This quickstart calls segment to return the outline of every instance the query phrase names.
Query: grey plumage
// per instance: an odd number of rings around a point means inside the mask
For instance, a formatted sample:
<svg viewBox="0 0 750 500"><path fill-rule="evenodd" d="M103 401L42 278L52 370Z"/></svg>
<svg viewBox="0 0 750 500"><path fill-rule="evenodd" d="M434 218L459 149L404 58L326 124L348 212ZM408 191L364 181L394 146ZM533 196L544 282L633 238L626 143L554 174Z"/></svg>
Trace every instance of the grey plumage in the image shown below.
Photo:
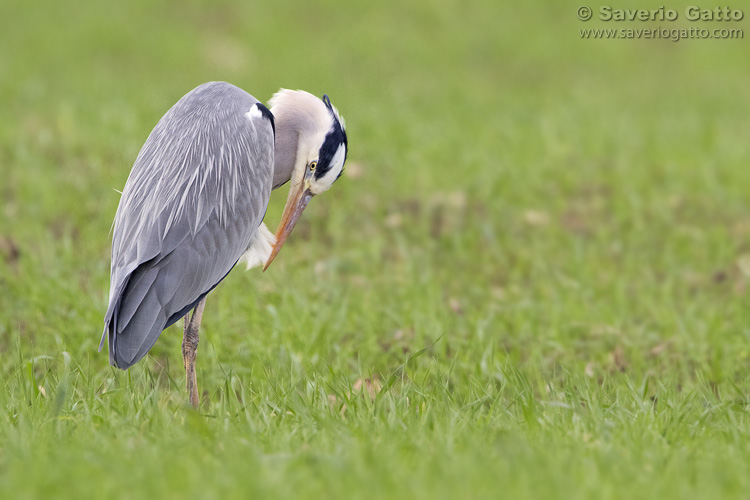
<svg viewBox="0 0 750 500"><path fill-rule="evenodd" d="M248 113L259 101L239 88L226 83L212 82L194 89L170 109L154 128L141 151L125 186L114 223L109 307L105 316L105 335L109 340L110 362L120 368L127 368L141 359L152 346L162 330L185 314L226 275L247 249L264 215L270 194L273 175L274 134L271 122L260 113Z"/></svg>
<svg viewBox="0 0 750 500"><path fill-rule="evenodd" d="M229 83L213 82L199 86L176 103L155 126L138 156L123 191L113 225L111 278L109 301L100 349L108 338L110 363L125 370L146 355L164 329L195 309L184 330L183 355L191 403L198 404L194 363L205 296L224 278L241 258L249 267L271 264L311 197L328 190L342 172L348 145L342 119L326 96L323 101L306 92L282 90L270 100L270 111L251 95ZM271 190L291 180L290 191L276 237L262 224Z"/></svg>

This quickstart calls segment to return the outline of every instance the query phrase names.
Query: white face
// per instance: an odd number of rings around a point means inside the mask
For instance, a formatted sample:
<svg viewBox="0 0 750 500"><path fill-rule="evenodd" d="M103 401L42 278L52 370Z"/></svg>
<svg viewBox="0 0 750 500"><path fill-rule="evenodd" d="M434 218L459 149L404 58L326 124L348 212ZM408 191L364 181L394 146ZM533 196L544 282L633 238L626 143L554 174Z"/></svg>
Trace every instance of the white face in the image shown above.
<svg viewBox="0 0 750 500"><path fill-rule="evenodd" d="M331 161L330 168L324 175L318 178L313 175L309 190L316 195L328 190L341 173L344 163L346 155L346 148L344 144L341 144L338 148Z"/></svg>

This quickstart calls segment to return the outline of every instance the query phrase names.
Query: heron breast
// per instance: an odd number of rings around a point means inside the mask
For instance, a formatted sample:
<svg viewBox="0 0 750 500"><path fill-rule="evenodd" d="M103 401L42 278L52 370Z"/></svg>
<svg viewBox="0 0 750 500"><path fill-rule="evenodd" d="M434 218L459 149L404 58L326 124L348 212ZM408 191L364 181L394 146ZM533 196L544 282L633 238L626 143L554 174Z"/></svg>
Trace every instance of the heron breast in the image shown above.
<svg viewBox="0 0 750 500"><path fill-rule="evenodd" d="M270 256L276 241L276 237L267 227L264 223L261 223L255 232L247 249L238 261L246 264L246 270L256 267L265 265Z"/></svg>

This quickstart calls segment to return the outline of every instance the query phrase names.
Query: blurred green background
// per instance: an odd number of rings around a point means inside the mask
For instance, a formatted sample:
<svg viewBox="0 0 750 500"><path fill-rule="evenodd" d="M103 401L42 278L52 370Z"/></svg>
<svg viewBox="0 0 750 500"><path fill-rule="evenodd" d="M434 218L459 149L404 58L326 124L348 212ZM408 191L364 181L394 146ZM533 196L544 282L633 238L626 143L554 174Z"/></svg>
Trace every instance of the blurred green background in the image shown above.
<svg viewBox="0 0 750 500"><path fill-rule="evenodd" d="M65 491L70 495L244 496L419 497L540 496L606 498L721 493L725 498L747 490L750 327L747 290L750 283L750 64L748 40L582 40L580 28L693 27L683 17L685 2L666 5L680 12L679 21L631 23L580 22L573 2L228 2L24 2L9 0L0 5L0 401L0 487L18 498ZM332 190L314 201L268 273L234 271L209 297L197 359L204 406L196 414L184 406L179 328L165 330L149 357L125 374L109 367L106 353L97 353L108 293L110 230L119 195L140 147L161 115L188 90L211 79L229 81L265 101L281 87L327 93L346 119L350 150L345 174ZM274 195L265 222L274 229L287 196L284 188ZM358 398L356 387L368 379L378 396ZM733 23L703 22L704 27L748 27L746 19ZM622 7L655 8L661 3L642 0ZM152 473L167 462L183 465L158 476Z"/></svg>

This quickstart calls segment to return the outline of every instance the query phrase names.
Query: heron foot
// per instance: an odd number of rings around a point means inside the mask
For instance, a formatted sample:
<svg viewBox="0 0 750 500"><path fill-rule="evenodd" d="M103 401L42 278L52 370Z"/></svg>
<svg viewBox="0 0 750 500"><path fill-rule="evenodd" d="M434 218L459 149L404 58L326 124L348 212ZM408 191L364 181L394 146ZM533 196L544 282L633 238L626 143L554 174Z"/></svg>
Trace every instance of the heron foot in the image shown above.
<svg viewBox="0 0 750 500"><path fill-rule="evenodd" d="M199 330L205 303L205 297L195 308L192 313L188 313L184 319L184 324L182 350L183 360L186 376L186 388L191 405L195 408L199 407L199 400L195 364L199 339Z"/></svg>

